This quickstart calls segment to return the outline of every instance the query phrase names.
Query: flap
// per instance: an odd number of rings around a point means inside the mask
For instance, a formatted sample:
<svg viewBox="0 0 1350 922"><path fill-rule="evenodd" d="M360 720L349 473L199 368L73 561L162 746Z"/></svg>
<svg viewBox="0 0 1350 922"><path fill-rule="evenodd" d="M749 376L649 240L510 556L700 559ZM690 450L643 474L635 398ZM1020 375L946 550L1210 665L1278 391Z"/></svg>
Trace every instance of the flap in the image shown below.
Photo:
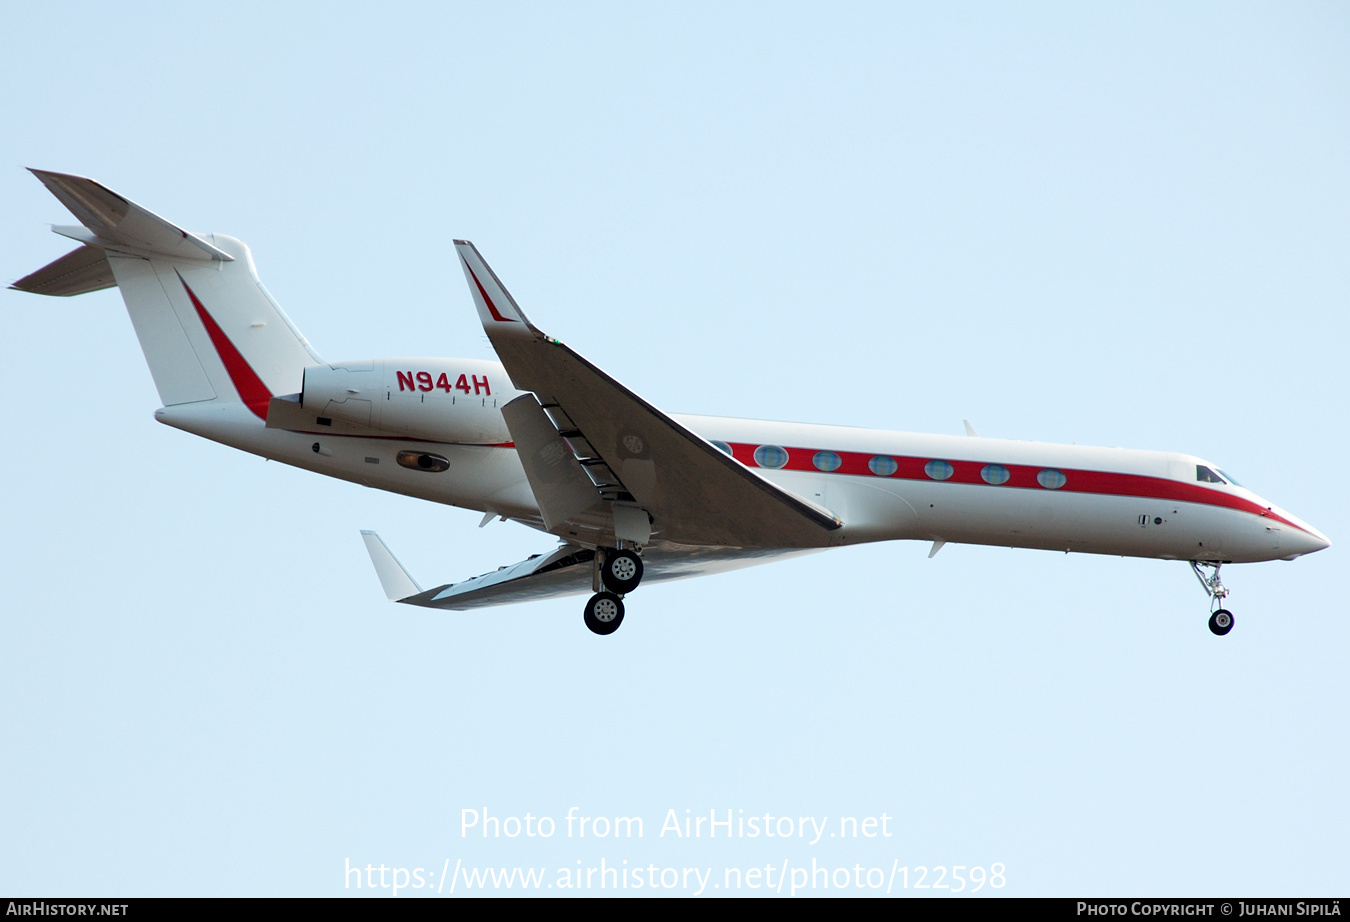
<svg viewBox="0 0 1350 922"><path fill-rule="evenodd" d="M527 393L505 405L501 410L547 530L559 535L569 520L603 504L602 496L566 443L552 424L534 396Z"/></svg>

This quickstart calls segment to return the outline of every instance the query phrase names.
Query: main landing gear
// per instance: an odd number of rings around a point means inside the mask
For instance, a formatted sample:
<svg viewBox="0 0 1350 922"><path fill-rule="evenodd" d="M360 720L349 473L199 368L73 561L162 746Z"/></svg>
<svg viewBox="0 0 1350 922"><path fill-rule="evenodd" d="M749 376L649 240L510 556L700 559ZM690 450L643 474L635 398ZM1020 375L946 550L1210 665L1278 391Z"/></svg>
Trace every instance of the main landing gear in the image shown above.
<svg viewBox="0 0 1350 922"><path fill-rule="evenodd" d="M1231 592L1223 586L1219 573L1221 562L1191 561L1191 566L1202 586L1210 597L1212 613L1207 624L1214 635L1223 636L1230 632L1235 622L1232 613L1221 606ZM1206 577L1202 572L1202 567L1212 568L1212 573Z"/></svg>
<svg viewBox="0 0 1350 922"><path fill-rule="evenodd" d="M584 621L588 629L599 635L611 634L619 628L624 617L623 596L637 588L642 578L644 569L641 557L636 551L624 549L613 550L597 549L593 585L596 592L585 605Z"/></svg>
<svg viewBox="0 0 1350 922"><path fill-rule="evenodd" d="M620 596L604 591L592 596L585 606L584 621L588 629L599 635L609 635L618 629L624 617L624 606Z"/></svg>

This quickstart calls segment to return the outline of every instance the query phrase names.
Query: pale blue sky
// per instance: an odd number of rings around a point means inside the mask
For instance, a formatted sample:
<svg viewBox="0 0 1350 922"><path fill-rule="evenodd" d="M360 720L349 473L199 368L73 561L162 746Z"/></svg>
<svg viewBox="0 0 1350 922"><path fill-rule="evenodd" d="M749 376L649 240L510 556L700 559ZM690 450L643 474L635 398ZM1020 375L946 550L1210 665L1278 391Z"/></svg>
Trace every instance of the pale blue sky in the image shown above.
<svg viewBox="0 0 1350 922"><path fill-rule="evenodd" d="M546 535L269 464L154 423L155 390L116 292L60 301L4 291L8 433L1 459L3 662L0 677L0 891L66 895L343 894L343 862L396 865L640 865L1006 865L1009 894L1334 894L1346 889L1347 628L1337 575L1350 531L1344 468L1350 178L1350 14L1339 4L729 6L359 5L73 5L8 10L0 43L0 275L12 281L66 251L44 226L69 217L22 166L84 173L190 229L230 233L249 242L267 287L326 358L489 354L449 241L471 238L533 319L664 410L957 433L966 417L986 436L1189 451L1207 457L1339 542L1314 558L1226 570L1237 627L1226 639L1206 631L1207 601L1184 564L952 546L930 561L919 543L853 548L724 576L640 589L613 638L589 635L575 599L463 615L387 605L358 536L375 527L423 584L467 577L551 547ZM889 814L896 834L882 843L675 842L654 835L668 808L818 816ZM642 815L649 834L634 843L460 839L461 809L506 815Z"/></svg>

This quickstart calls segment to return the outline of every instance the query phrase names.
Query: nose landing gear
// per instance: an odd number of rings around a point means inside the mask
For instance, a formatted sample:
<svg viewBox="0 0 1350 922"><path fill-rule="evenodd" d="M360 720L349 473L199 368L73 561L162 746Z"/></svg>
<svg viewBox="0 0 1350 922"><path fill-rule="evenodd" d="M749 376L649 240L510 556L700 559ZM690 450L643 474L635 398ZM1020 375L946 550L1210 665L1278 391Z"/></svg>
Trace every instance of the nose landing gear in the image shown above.
<svg viewBox="0 0 1350 922"><path fill-rule="evenodd" d="M609 550L597 549L593 582L594 594L586 604L584 612L584 621L588 629L599 635L609 635L619 628L624 617L623 596L637 588L642 578L644 569L642 559L636 551L627 549Z"/></svg>
<svg viewBox="0 0 1350 922"><path fill-rule="evenodd" d="M1234 623L1234 618L1231 612L1221 606L1230 592L1222 583L1219 572L1222 563L1201 561L1190 561L1191 566L1206 593L1210 596L1212 612L1208 624L1212 633L1218 636L1223 636L1230 632ZM1202 567L1212 567L1212 573L1206 577L1202 572Z"/></svg>

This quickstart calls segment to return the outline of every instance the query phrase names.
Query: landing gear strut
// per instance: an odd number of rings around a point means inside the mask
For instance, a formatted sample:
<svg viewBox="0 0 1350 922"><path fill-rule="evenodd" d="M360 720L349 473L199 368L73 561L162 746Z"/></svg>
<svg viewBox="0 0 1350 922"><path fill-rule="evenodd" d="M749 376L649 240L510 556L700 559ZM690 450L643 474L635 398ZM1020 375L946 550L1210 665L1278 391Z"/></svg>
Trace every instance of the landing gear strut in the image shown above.
<svg viewBox="0 0 1350 922"><path fill-rule="evenodd" d="M633 550L624 549L610 550L598 549L596 553L593 586L595 593L587 603L584 612L584 620L587 627L596 634L606 635L615 632L622 622L624 615L623 596L637 588L642 578L644 569L641 557Z"/></svg>
<svg viewBox="0 0 1350 922"><path fill-rule="evenodd" d="M1231 592L1223 586L1219 572L1222 563L1201 561L1190 561L1191 566L1202 586L1211 599L1212 613L1208 623L1209 628L1214 635L1223 636L1230 632L1234 623L1233 613L1220 606ZM1201 567L1212 567L1212 573L1206 577L1202 572Z"/></svg>

